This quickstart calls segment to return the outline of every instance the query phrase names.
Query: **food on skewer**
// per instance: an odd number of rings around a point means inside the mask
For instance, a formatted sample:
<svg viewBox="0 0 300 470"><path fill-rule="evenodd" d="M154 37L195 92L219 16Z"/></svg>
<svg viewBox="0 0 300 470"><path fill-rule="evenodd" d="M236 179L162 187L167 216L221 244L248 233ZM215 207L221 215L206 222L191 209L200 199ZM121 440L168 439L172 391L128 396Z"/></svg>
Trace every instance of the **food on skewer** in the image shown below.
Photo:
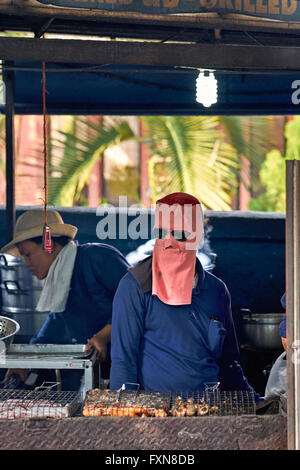
<svg viewBox="0 0 300 470"><path fill-rule="evenodd" d="M147 393L141 392L138 394L133 391L120 393L117 391L94 389L88 392L84 405L82 413L85 416L117 416L140 417L164 417L168 416L168 412L169 406L166 400L164 400L159 392Z"/></svg>
<svg viewBox="0 0 300 470"><path fill-rule="evenodd" d="M191 397L189 398L188 398L186 406L186 415L188 416L192 416L196 415L198 410L198 406L195 403L193 398Z"/></svg>
<svg viewBox="0 0 300 470"><path fill-rule="evenodd" d="M200 399L196 392L193 396L187 398L180 395L174 397L171 406L171 395L162 392L138 391L129 390L127 391L119 391L94 389L87 394L82 413L85 416L117 416L140 417L146 418L149 417L164 418L169 416L176 417L212 416L221 415L224 413L225 402L215 400L211 402L202 396ZM243 412L238 403L227 401L231 411Z"/></svg>
<svg viewBox="0 0 300 470"><path fill-rule="evenodd" d="M207 404L203 403L204 404L200 404L199 403L197 412L198 416L200 416L207 415L209 412L209 406Z"/></svg>

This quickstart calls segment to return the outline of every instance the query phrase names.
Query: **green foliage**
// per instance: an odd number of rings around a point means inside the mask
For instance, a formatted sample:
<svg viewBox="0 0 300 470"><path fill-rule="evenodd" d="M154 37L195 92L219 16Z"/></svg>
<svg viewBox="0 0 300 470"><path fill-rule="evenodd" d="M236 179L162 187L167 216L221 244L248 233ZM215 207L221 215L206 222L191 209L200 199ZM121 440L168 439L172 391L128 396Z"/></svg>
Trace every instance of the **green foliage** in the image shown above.
<svg viewBox="0 0 300 470"><path fill-rule="evenodd" d="M251 210L264 211L285 212L286 206L286 177L285 172L286 164L286 160L295 159L300 159L300 116L296 116L293 120L289 121L286 125L284 134L286 139L286 153L283 157L278 150L273 150L267 153L266 158L261 167L259 174L261 182L264 188L264 193L256 198L251 198L248 207Z"/></svg>
<svg viewBox="0 0 300 470"><path fill-rule="evenodd" d="M231 143L237 151L239 155L245 156L255 168L259 169L261 164L265 157L266 152L270 149L270 142L274 137L271 129L272 117L268 116L221 116L220 121L226 129Z"/></svg>
<svg viewBox="0 0 300 470"><path fill-rule="evenodd" d="M220 120L226 131L231 143L238 153L239 159L239 165L235 176L240 183L250 192L254 193L261 192L262 187L259 177L259 171L267 152L274 148L273 142L275 139L275 135L272 116L221 116ZM250 163L251 170L247 177L246 181L241 170L243 164L241 159L243 155Z"/></svg>
<svg viewBox="0 0 300 470"><path fill-rule="evenodd" d="M281 153L277 150L273 150L268 153L259 173L262 184L265 188L265 192L256 198L251 198L248 205L249 210L262 211L285 212L285 163L286 157L282 157Z"/></svg>
<svg viewBox="0 0 300 470"><path fill-rule="evenodd" d="M287 159L295 159L300 160L300 116L295 116L294 119L288 122L285 127L285 133L284 133L286 140L286 155L285 155Z"/></svg>
<svg viewBox="0 0 300 470"><path fill-rule="evenodd" d="M63 139L52 139L51 146L53 154L59 154L56 158L52 156L50 171L48 199L49 204L58 205L71 206L80 200L82 190L88 182L95 163L101 159L104 151L109 147L120 143L126 140L134 138L133 132L126 121L115 121L111 126L103 123L100 127L85 119L80 119L77 117L73 117L70 130L66 132L59 132Z"/></svg>
<svg viewBox="0 0 300 470"><path fill-rule="evenodd" d="M121 195L125 195L131 200L136 202L140 202L139 189L139 170L133 166L125 165L127 166L115 165L111 172L110 178L106 180L106 184L110 189L114 195L118 196Z"/></svg>
<svg viewBox="0 0 300 470"><path fill-rule="evenodd" d="M268 143L267 135L270 118L263 117L207 116L184 117L180 116L156 116L154 117L140 117L147 129L147 137L145 141L151 154L148 170L153 202L167 193L180 191L191 193L200 199L205 208L216 210L230 210L232 198L238 187L241 155L245 155L258 169ZM95 163L101 158L105 149L128 139L137 139L126 121L116 122L99 126L75 116L72 119L70 128L61 133L61 139L50 140L51 157L48 202L52 204L69 206L86 203L82 190L88 182ZM134 200L139 200L139 176L133 167L122 168L117 164L107 184L113 194L125 194Z"/></svg>
<svg viewBox="0 0 300 470"><path fill-rule="evenodd" d="M222 130L218 128L220 122L218 117L199 116L195 117L173 116L161 116L159 117L141 117L147 129L147 138L146 142L152 155L149 162L149 174L153 203L160 197L172 192L188 192L199 198L206 208L218 210L230 210L231 197L237 183L232 179L233 169L237 169L237 153L233 146L225 142Z"/></svg>

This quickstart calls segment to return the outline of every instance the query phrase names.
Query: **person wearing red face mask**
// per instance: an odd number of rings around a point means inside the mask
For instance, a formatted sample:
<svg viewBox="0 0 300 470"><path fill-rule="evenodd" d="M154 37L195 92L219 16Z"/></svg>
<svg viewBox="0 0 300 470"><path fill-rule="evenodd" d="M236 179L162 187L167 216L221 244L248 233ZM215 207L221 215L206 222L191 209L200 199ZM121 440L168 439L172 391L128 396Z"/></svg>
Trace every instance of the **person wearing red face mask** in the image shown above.
<svg viewBox="0 0 300 470"><path fill-rule="evenodd" d="M205 389L205 384L209 382L218 383L223 390L242 390L254 392L256 400L261 399L249 384L238 361L239 350L232 318L230 295L226 286L220 279L205 271L196 256L196 250L203 237L204 230L202 209L198 200L192 196L184 193L173 193L156 202L154 230L156 239L153 254L130 269L120 282L113 301L110 389L119 389L125 384L138 384L143 390L162 391L200 391Z"/></svg>

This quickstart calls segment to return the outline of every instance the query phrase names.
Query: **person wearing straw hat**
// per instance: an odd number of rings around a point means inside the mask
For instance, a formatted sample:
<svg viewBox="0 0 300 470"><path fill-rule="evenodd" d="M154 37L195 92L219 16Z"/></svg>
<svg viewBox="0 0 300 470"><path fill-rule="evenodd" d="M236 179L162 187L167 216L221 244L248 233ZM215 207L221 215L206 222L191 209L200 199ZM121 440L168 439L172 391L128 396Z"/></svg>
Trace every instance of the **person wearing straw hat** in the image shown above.
<svg viewBox="0 0 300 470"><path fill-rule="evenodd" d="M256 400L261 399L248 382L238 361L239 352L231 310L230 295L225 284L211 273L205 271L196 256L197 248L201 242L204 231L203 216L200 203L194 196L184 193L173 193L156 202L154 230L156 240L152 255L129 269L120 282L113 301L110 389L120 389L124 385L131 388L138 384L142 389L156 391L203 391L206 383L214 383L224 390L242 390L253 393Z"/></svg>
<svg viewBox="0 0 300 470"><path fill-rule="evenodd" d="M110 342L112 301L119 282L127 271L128 263L121 253L112 246L102 243L89 243L81 245L74 241L77 231L77 227L65 223L59 213L54 210L47 210L47 225L50 229L52 246L50 252L45 250L43 244L43 236L45 224L45 215L43 209L34 209L25 212L18 218L15 227L13 239L1 249L1 253L5 253L18 257L23 257L25 264L33 275L40 279L45 281L36 309L43 312L50 312L45 322L37 336L31 339L31 344L75 344L87 344L87 349L93 347L97 349L100 362L105 362ZM62 389L68 390L77 389L79 385L79 376L68 371L62 371ZM18 372L9 370L6 377L7 380L12 372ZM19 371L24 380L24 371Z"/></svg>

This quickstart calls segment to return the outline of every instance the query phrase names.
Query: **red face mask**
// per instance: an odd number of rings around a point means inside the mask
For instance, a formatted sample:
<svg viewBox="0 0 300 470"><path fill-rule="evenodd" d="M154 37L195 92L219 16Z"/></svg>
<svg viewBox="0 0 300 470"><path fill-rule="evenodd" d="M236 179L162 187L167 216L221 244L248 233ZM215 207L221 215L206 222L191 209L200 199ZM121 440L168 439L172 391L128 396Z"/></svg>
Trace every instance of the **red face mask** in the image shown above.
<svg viewBox="0 0 300 470"><path fill-rule="evenodd" d="M194 197L181 193L176 193L158 201L156 206L154 230L158 237L155 243L152 262L152 294L158 296L160 300L169 305L183 305L191 303L192 291L195 272L196 256L197 247L202 239L203 235L203 218L200 203Z"/></svg>

